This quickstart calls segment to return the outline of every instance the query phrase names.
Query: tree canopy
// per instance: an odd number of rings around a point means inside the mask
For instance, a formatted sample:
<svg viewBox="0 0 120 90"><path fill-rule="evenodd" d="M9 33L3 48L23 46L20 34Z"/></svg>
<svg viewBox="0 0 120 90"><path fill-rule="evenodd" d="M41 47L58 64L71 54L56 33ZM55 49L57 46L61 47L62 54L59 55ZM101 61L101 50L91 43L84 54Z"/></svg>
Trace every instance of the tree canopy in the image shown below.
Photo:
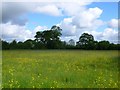
<svg viewBox="0 0 120 90"><path fill-rule="evenodd" d="M36 40L35 38L36 42L38 42L45 45L47 48L52 48L50 49L55 48L59 48L60 43L61 41L60 42L60 37L62 34L61 33L62 29L60 27L56 26L51 26L53 27L49 30L46 30L42 32L38 31L38 33L37 31L35 36Z"/></svg>

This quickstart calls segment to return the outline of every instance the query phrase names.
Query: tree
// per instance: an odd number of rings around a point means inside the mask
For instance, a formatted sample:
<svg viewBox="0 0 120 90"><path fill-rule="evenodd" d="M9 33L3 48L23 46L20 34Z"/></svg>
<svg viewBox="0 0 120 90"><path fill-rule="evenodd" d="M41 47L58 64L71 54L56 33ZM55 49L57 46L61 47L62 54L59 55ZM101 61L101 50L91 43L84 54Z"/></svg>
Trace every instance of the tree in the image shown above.
<svg viewBox="0 0 120 90"><path fill-rule="evenodd" d="M83 49L92 49L94 46L93 47L94 43L94 38L91 34L85 33L83 33L80 37L78 42L77 43L78 46Z"/></svg>
<svg viewBox="0 0 120 90"><path fill-rule="evenodd" d="M35 38L36 42L42 43L43 44L48 48L53 48L53 49L55 48L59 48L61 42L60 39L61 34L62 36L61 31L62 29L60 27L56 26L51 26L53 27L49 30L46 30L42 32L38 31L39 32L36 32Z"/></svg>
<svg viewBox="0 0 120 90"><path fill-rule="evenodd" d="M74 46L75 46L75 41L72 39L70 39L68 43L69 45Z"/></svg>
<svg viewBox="0 0 120 90"><path fill-rule="evenodd" d="M9 47L9 43L5 41L2 41L2 48L3 50L7 50L11 47Z"/></svg>
<svg viewBox="0 0 120 90"><path fill-rule="evenodd" d="M2 41L0 37L0 50L2 50Z"/></svg>
<svg viewBox="0 0 120 90"><path fill-rule="evenodd" d="M24 43L20 41L17 43L17 48L20 49L24 49Z"/></svg>
<svg viewBox="0 0 120 90"><path fill-rule="evenodd" d="M23 43L24 49L33 49L34 46L33 41L34 40L29 39L27 40Z"/></svg>
<svg viewBox="0 0 120 90"><path fill-rule="evenodd" d="M42 36L43 38L42 32L39 31L35 33L37 34L33 37L35 37L35 41L38 42L42 42Z"/></svg>
<svg viewBox="0 0 120 90"><path fill-rule="evenodd" d="M10 43L10 49L17 49L17 42L18 41L14 40Z"/></svg>
<svg viewBox="0 0 120 90"><path fill-rule="evenodd" d="M104 41L106 40L98 42L98 49L101 50L108 50L110 46L110 45L109 41Z"/></svg>

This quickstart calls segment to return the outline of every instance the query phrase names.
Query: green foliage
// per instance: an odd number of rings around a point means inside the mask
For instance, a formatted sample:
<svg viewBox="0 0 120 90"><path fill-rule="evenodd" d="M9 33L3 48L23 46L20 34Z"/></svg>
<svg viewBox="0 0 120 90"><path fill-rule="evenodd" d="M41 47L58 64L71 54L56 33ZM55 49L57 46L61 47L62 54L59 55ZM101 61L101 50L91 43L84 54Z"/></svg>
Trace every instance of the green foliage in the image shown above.
<svg viewBox="0 0 120 90"><path fill-rule="evenodd" d="M41 31L36 32L35 38L37 39L34 39L38 42L39 42L43 44L49 49L59 48L61 44L61 43L60 39L59 39L62 34L61 33L62 28L61 30L60 27L56 26L52 26L51 30L46 30L42 32L39 32Z"/></svg>
<svg viewBox="0 0 120 90"><path fill-rule="evenodd" d="M86 33L84 33L80 36L79 40L80 44L84 45L89 44L89 43L94 41L94 37L90 34Z"/></svg>
<svg viewBox="0 0 120 90"><path fill-rule="evenodd" d="M90 51L68 50L64 51L62 50L56 51L58 50L46 50L42 51L34 50L8 50L10 51L5 50L4 52L3 50L2 70L2 87L5 88L118 88L119 81L118 80L118 74L120 73L118 69L118 62L119 60L118 55L118 51Z"/></svg>
<svg viewBox="0 0 120 90"><path fill-rule="evenodd" d="M90 49L94 47L94 38L91 34L85 33L83 33L80 37L78 42L77 43L80 48L85 49Z"/></svg>
<svg viewBox="0 0 120 90"><path fill-rule="evenodd" d="M17 42L18 41L14 40L10 43L10 49L17 49Z"/></svg>
<svg viewBox="0 0 120 90"><path fill-rule="evenodd" d="M10 47L9 43L5 41L2 41L2 49L4 50L8 50Z"/></svg>
<svg viewBox="0 0 120 90"><path fill-rule="evenodd" d="M109 41L100 41L98 44L98 49L103 50L101 49L108 50L110 46L110 45Z"/></svg>
<svg viewBox="0 0 120 90"><path fill-rule="evenodd" d="M23 42L18 42L17 44L16 40L13 40L13 41L9 43L5 41L2 41L2 48L3 50L14 49L78 49L93 50L120 50L120 44L114 44L104 40L105 41L94 41L94 37L90 34L86 33L83 33L80 37L78 43L77 41L75 46L75 41L72 39L70 39L68 43L64 41L61 41L60 38L61 34L62 36L61 31L62 29L60 27L56 26L51 26L53 27L49 30L46 30L42 32L38 31L35 36L35 40L33 40L29 39Z"/></svg>

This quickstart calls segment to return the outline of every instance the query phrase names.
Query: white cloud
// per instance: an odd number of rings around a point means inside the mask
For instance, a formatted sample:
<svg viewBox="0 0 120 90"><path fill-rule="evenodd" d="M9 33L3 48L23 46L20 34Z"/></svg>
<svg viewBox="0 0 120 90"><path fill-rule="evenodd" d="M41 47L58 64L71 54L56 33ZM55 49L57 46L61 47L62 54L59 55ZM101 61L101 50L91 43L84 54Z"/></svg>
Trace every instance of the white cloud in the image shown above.
<svg viewBox="0 0 120 90"><path fill-rule="evenodd" d="M79 14L72 16L69 18L64 18L63 22L62 20L61 23L59 25L63 30L62 32L63 36L66 36L64 37L69 36L67 37L71 36L75 36L79 37L83 32L87 30L88 31L96 30L98 28L103 25L104 25L104 22L103 21L98 19L102 13L102 10L96 7L94 8L92 8L84 10L81 14L79 10Z"/></svg>
<svg viewBox="0 0 120 90"><path fill-rule="evenodd" d="M112 19L108 22L108 26L111 28L117 28L118 26L118 20L116 19Z"/></svg>
<svg viewBox="0 0 120 90"><path fill-rule="evenodd" d="M110 28L106 28L102 34L103 34L103 37L101 37L102 40L106 39L104 40L110 40L108 41L114 42L118 41L118 31L117 31L114 29Z"/></svg>
<svg viewBox="0 0 120 90"><path fill-rule="evenodd" d="M82 3L74 3L76 2L72 3L68 2L70 3L59 3L55 5L59 8L60 8L61 12L62 10L63 15L72 16L78 14L80 12L84 11L85 9L85 4L88 5L86 4L90 4L85 2L84 3L80 2Z"/></svg>
<svg viewBox="0 0 120 90"><path fill-rule="evenodd" d="M101 31L102 32L97 31L93 30L95 31L86 31L84 32L89 33L93 35L96 41L97 40L98 41L105 40L109 41L113 43L118 43L118 31L114 29L110 28L106 28L106 30L105 28L103 32Z"/></svg>
<svg viewBox="0 0 120 90"><path fill-rule="evenodd" d="M38 3L39 2L28 3L22 2L24 3L5 3L4 2L2 14L3 13L2 17L4 24L2 24L2 35L4 39L12 39L25 40L29 38L34 38L36 31L47 29L47 27L45 26L37 26L33 31L29 30L25 27L26 21L27 23L27 18L21 16L25 15L29 12L30 13L41 13L54 16L59 16L64 15L68 17L66 18L64 18L58 25L63 29L62 34L63 34L62 39L66 40L71 39L78 40L80 35L84 32L87 32L93 34L96 39L99 40L109 40L112 42L116 41L117 39L118 32L115 30L118 26L118 21L117 19L113 19L110 21L108 23L109 28L106 28L102 33L102 31L100 32L96 31L99 27L105 24L106 23L101 20L100 21L100 17L103 11L103 10L97 7L93 8L86 8L86 5L90 4L92 2L86 2L82 0L81 2L75 2L69 3L71 2L63 3L65 2L56 3L58 2ZM12 14L11 12L12 10Z"/></svg>
<svg viewBox="0 0 120 90"><path fill-rule="evenodd" d="M2 3L2 7L1 5L2 11L2 23L12 22L10 23L14 24L23 25L23 26L29 21L27 20L28 18L24 16L27 15L29 13L41 13L54 16L60 16L65 14L69 16L70 15L71 15L75 14L81 10L83 10L83 9L85 6L86 5L90 4L91 2L82 1L80 2L76 2L72 3L68 2L64 3L65 2L41 2L43 3L39 2L32 2L34 3L26 2L6 2Z"/></svg>
<svg viewBox="0 0 120 90"><path fill-rule="evenodd" d="M35 36L37 31L39 31L50 30L45 26L38 26L34 28L35 29L31 31L32 33L31 37L32 36L33 39L34 37Z"/></svg>
<svg viewBox="0 0 120 90"><path fill-rule="evenodd" d="M18 41L23 41L29 39L34 39L34 37L37 31L41 31L42 30L47 29L47 27L43 26L44 27L40 26L35 27L35 29L31 31L31 30L26 29L26 27L24 26L14 25L10 23L12 22L8 22L8 23L0 25L1 27L0 28L3 28L1 29L3 30L0 29L0 33L2 33L2 39L4 40L11 41L15 39Z"/></svg>
<svg viewBox="0 0 120 90"><path fill-rule="evenodd" d="M23 17L24 15L30 11L31 11L32 7L30 7L31 5L30 6L28 5L27 7L26 3L19 3L10 2L6 3L2 3L2 21L1 19L2 23L12 22L11 23L11 24L24 26L28 20L27 19L26 17Z"/></svg>
<svg viewBox="0 0 120 90"><path fill-rule="evenodd" d="M83 0L85 1L81 0L77 1L79 0L19 0L21 1L15 0L4 0L4 2L38 2L36 3L41 2L80 2L84 4L84 2L92 2L97 0Z"/></svg>
<svg viewBox="0 0 120 90"><path fill-rule="evenodd" d="M65 36L74 36L76 34L76 30L77 30L75 25L70 24L72 23L72 18L65 18L59 25L63 30L62 31L62 35Z"/></svg>
<svg viewBox="0 0 120 90"><path fill-rule="evenodd" d="M36 8L36 12L41 13L47 14L48 15L57 16L61 16L62 14L60 10L59 10L57 6L53 5L48 5L44 6L39 6Z"/></svg>
<svg viewBox="0 0 120 90"><path fill-rule="evenodd" d="M71 22L79 28L86 28L95 27L92 25L96 24L97 21L97 24L101 22L95 19L99 18L102 13L102 10L100 8L96 7L94 8L89 8L89 9L84 11L81 13L80 13L77 15L73 17L73 22Z"/></svg>
<svg viewBox="0 0 120 90"><path fill-rule="evenodd" d="M26 29L24 26L12 25L10 21L9 23L3 24L2 25L2 31L1 30L0 32L2 32L2 37L3 39L10 40L16 39L17 40L25 40L29 38L31 38L31 36L32 32Z"/></svg>
<svg viewBox="0 0 120 90"><path fill-rule="evenodd" d="M101 31L97 31L97 29L101 26L106 24L108 22L105 22L99 19L100 15L102 14L102 10L100 8L96 7L97 8L90 8L85 10L81 13L77 15L72 16L74 17L64 19L60 24L64 31L62 31L66 33L65 34L63 33L65 35L67 35L63 38L68 41L68 39L72 38L78 40L78 39L82 33L86 32L91 34L96 38L94 39L99 41L102 40L107 40L113 43L118 43L118 32L115 28L119 27L118 26L118 20L114 19L112 19L109 23L109 27L100 32ZM75 33L72 33L73 32Z"/></svg>

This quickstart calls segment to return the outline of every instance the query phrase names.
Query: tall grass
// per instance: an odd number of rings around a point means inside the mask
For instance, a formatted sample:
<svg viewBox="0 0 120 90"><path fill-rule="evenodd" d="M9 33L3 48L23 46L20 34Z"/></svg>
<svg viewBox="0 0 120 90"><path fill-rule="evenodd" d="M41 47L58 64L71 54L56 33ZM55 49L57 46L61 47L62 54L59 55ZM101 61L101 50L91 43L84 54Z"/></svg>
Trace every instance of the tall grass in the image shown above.
<svg viewBox="0 0 120 90"><path fill-rule="evenodd" d="M119 74L118 65L118 51L81 51L69 50L67 51L53 50L37 51L39 50L34 51L24 50L18 50L14 51L10 50L12 51L3 51L2 70L2 76L3 74L2 81L2 87L5 88L118 88L118 72Z"/></svg>

